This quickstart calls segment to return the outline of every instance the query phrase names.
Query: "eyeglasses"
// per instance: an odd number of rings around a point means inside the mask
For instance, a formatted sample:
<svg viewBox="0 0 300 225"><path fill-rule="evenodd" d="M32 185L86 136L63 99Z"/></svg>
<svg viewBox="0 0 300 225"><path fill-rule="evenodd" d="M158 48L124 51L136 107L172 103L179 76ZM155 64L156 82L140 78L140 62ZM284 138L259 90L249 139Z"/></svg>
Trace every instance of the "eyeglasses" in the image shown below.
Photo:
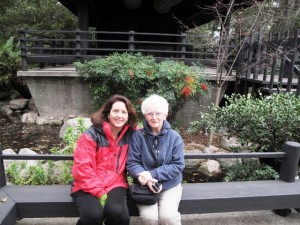
<svg viewBox="0 0 300 225"><path fill-rule="evenodd" d="M153 112L149 113L144 114L149 117L152 117L152 119L155 115L155 117L159 117L163 115L163 113L156 112Z"/></svg>

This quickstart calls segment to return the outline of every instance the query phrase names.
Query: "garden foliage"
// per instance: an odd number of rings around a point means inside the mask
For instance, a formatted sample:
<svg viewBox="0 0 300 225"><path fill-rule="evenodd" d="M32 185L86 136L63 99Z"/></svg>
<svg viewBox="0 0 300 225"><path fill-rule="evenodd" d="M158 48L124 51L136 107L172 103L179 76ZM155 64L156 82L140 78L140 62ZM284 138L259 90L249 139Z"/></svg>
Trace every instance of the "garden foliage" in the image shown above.
<svg viewBox="0 0 300 225"><path fill-rule="evenodd" d="M125 53L115 53L109 56L100 58L84 63L75 63L77 72L88 82L92 90L96 108L102 105L112 94L120 94L124 95L130 99L139 112L140 105L144 98L151 94L156 93L166 98L170 105L170 111L169 120L174 119L176 113L183 105L188 100L208 93L209 87L205 79L202 68L196 65L190 66L185 65L184 62L180 62L168 60L157 63L153 56L144 56L140 53L133 55Z"/></svg>
<svg viewBox="0 0 300 225"><path fill-rule="evenodd" d="M201 121L196 121L191 124L190 131L195 131L200 128L206 127L205 128L230 137L232 136L236 136L242 144L255 143L254 147L255 147L254 151L278 151L282 149L283 144L287 141L293 141L300 142L300 98L292 93L275 93L268 96L262 96L261 94L257 97L249 95L239 95L225 96L226 104L224 107L212 106L208 113L201 113Z"/></svg>
<svg viewBox="0 0 300 225"><path fill-rule="evenodd" d="M41 161L36 165L27 165L26 161L20 161L12 162L6 170L7 171L8 181L14 184L19 185L25 185L48 184L70 184L72 181L72 176L71 169L74 161L59 161L55 162L51 160L47 161ZM64 147L62 150L55 148L51 149L52 154L72 155L77 141L79 137L87 127L84 126L84 121L82 118L78 118L78 124L75 128L69 127L66 132L63 139L64 141Z"/></svg>
<svg viewBox="0 0 300 225"><path fill-rule="evenodd" d="M279 174L270 166L269 165L261 164L256 160L248 160L243 163L237 163L231 166L224 169L223 168L223 172L227 175L223 178L225 182L237 181L246 181L267 180L274 180L279 178Z"/></svg>

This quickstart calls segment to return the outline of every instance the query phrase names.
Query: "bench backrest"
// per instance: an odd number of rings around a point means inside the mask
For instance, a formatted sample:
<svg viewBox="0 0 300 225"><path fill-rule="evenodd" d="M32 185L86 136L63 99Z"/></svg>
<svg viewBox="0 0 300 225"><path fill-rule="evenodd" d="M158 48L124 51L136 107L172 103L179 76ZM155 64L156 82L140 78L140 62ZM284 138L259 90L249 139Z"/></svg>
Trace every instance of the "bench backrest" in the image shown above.
<svg viewBox="0 0 300 225"><path fill-rule="evenodd" d="M207 159L230 158L282 158L282 160L279 179L286 182L294 182L297 172L299 162L300 152L300 143L288 141L283 147L283 152L270 152L248 153L210 153L212 154L204 153L185 153L185 159ZM0 188L6 185L4 162L5 159L16 160L52 160L56 161L61 160L73 160L73 155L48 155L44 154L36 155L14 155L10 154L4 155L2 153L2 147L0 143Z"/></svg>

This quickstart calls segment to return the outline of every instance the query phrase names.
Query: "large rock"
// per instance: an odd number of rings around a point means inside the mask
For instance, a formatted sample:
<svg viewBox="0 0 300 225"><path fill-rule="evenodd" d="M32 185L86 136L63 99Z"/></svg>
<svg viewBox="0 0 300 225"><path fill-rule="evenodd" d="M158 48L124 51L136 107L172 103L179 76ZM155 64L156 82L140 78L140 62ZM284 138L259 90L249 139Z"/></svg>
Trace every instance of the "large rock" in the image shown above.
<svg viewBox="0 0 300 225"><path fill-rule="evenodd" d="M223 137L220 144L221 144L221 148L229 150L236 149L241 149L242 147L242 145L238 142L236 137L232 137L228 138Z"/></svg>
<svg viewBox="0 0 300 225"><path fill-rule="evenodd" d="M1 106L0 109L0 114L5 115L9 115L13 114L14 111L11 109L9 105L3 105L5 106Z"/></svg>
<svg viewBox="0 0 300 225"><path fill-rule="evenodd" d="M26 108L27 108L27 107L29 100L27 99L14 99L16 100L11 100L9 104L9 107L13 110L22 110Z"/></svg>
<svg viewBox="0 0 300 225"><path fill-rule="evenodd" d="M14 150L10 148L8 149L6 149L2 151L2 154L5 155L16 155L16 152L12 151ZM5 171L9 166L14 160L6 160L8 159L4 160L4 163Z"/></svg>
<svg viewBox="0 0 300 225"><path fill-rule="evenodd" d="M59 133L59 137L62 138L63 138L66 132L69 127L73 128L73 131L76 132L76 129L75 129L79 124L79 117L71 119L70 119L65 122L61 128ZM91 126L92 124L90 118L82 118L84 121L84 126L87 128Z"/></svg>
<svg viewBox="0 0 300 225"><path fill-rule="evenodd" d="M37 155L37 153L28 148L22 148L21 150L20 148L19 155ZM26 162L26 166L36 166L38 164L38 160L27 160L23 162Z"/></svg>
<svg viewBox="0 0 300 225"><path fill-rule="evenodd" d="M220 163L218 161L214 160L208 160L204 162L203 162L198 169L198 171L210 177L216 175L216 174L220 174L222 172L221 170Z"/></svg>
<svg viewBox="0 0 300 225"><path fill-rule="evenodd" d="M203 159L187 159L185 160L186 166L187 167L197 167L203 162L207 160ZM200 150L194 149L196 150L192 150L184 151L187 153L204 153Z"/></svg>
<svg viewBox="0 0 300 225"><path fill-rule="evenodd" d="M37 117L38 119L38 114L35 112L30 112L23 114L21 118L21 120L23 123L27 123L32 124L36 123Z"/></svg>

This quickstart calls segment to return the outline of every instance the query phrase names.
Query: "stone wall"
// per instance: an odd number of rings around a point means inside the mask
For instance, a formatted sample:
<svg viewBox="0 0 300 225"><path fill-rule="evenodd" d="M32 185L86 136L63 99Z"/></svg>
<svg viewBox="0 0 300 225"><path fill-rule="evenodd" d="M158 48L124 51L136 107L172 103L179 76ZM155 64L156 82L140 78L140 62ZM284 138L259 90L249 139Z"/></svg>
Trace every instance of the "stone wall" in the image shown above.
<svg viewBox="0 0 300 225"><path fill-rule="evenodd" d="M210 95L200 97L198 100L194 101L189 101L185 103L184 107L179 110L177 114L175 119L177 124L181 126L186 128L188 127L190 122L195 121L200 119L200 117L199 113L202 112L208 112L208 107L210 106L215 102L217 90L216 83L214 80L210 80L212 90L211 91ZM221 97L219 101L219 104L228 86L228 83L229 82L225 83L221 90Z"/></svg>
<svg viewBox="0 0 300 225"><path fill-rule="evenodd" d="M82 81L78 76L73 68L65 68L64 70L56 68L51 68L51 69L25 71L18 71L18 76L22 76L25 80L29 88L37 108L40 116L58 116L67 117L71 115L82 116L89 116L93 111L93 104L90 91L87 84Z"/></svg>
<svg viewBox="0 0 300 225"><path fill-rule="evenodd" d="M28 85L34 101L38 110L39 116L45 117L48 116L55 116L70 117L70 115L81 116L87 116L94 111L92 99L89 87L77 74L73 66L68 66L66 67L58 67L25 71L18 71L18 76L22 76L24 78ZM208 107L212 105L215 101L216 96L216 84L215 79L216 77L211 69L207 71L212 88L210 96L204 96L195 101L187 101L183 108L179 110L175 120L176 124L182 127L188 127L190 122L200 119L199 112L207 111ZM223 87L221 93L222 97L228 85L228 81Z"/></svg>

